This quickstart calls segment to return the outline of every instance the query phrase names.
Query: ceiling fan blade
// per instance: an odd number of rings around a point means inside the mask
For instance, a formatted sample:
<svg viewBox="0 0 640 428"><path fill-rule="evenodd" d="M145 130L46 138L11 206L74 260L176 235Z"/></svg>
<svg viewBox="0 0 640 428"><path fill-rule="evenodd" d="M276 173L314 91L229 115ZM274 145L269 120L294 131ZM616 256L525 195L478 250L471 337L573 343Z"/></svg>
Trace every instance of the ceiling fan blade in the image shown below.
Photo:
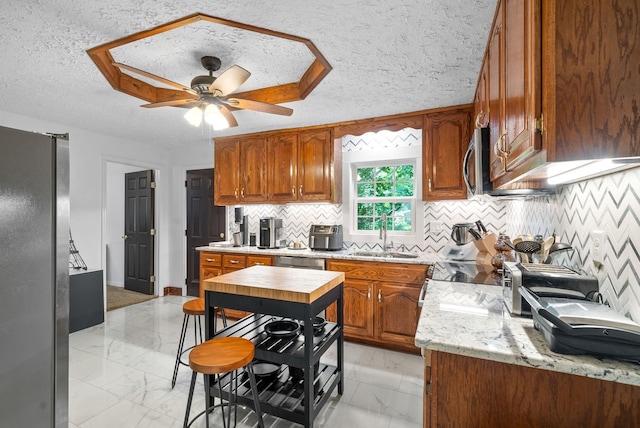
<svg viewBox="0 0 640 428"><path fill-rule="evenodd" d="M148 108L162 107L166 106L185 107L191 107L195 106L199 104L199 99L178 99L153 103L141 105L141 107Z"/></svg>
<svg viewBox="0 0 640 428"><path fill-rule="evenodd" d="M229 127L234 127L238 126L238 124L235 118L229 109L224 105L220 104L219 109L222 115L224 116L227 121L229 125Z"/></svg>
<svg viewBox="0 0 640 428"><path fill-rule="evenodd" d="M250 100L238 98L229 98L224 101L232 107L240 109L245 109L268 113L289 116L293 113L293 109L272 104Z"/></svg>
<svg viewBox="0 0 640 428"><path fill-rule="evenodd" d="M234 65L225 71L217 77L210 87L210 91L215 95L225 96L231 93L237 89L250 77L251 73L245 69L237 65Z"/></svg>
<svg viewBox="0 0 640 428"><path fill-rule="evenodd" d="M164 78L142 70L125 64L115 62L111 64L116 67L130 71L142 76L155 80L164 84L184 91L197 95L197 92L191 88L173 81Z"/></svg>

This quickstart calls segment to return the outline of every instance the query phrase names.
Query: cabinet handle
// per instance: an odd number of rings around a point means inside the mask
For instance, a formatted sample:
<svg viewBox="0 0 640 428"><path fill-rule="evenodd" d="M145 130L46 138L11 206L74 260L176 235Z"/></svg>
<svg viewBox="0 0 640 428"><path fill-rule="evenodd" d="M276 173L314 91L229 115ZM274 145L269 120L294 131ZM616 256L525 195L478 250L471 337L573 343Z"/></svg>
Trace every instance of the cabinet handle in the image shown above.
<svg viewBox="0 0 640 428"><path fill-rule="evenodd" d="M237 187L234 191L234 195L237 201L238 199L238 190Z"/></svg>
<svg viewBox="0 0 640 428"><path fill-rule="evenodd" d="M475 123L475 127L477 128L481 128L485 126L486 126L486 116L484 112L485 111L480 111L476 117Z"/></svg>
<svg viewBox="0 0 640 428"><path fill-rule="evenodd" d="M370 302L371 298L371 288L369 288L368 291L367 296L367 300L369 300Z"/></svg>
<svg viewBox="0 0 640 428"><path fill-rule="evenodd" d="M237 264L240 262L237 260L230 260L230 263L233 264Z"/></svg>
<svg viewBox="0 0 640 428"><path fill-rule="evenodd" d="M431 192L432 192L432 181L430 177L428 180L428 191Z"/></svg>
<svg viewBox="0 0 640 428"><path fill-rule="evenodd" d="M379 289L378 292L378 302L381 303L382 303L381 289Z"/></svg>
<svg viewBox="0 0 640 428"><path fill-rule="evenodd" d="M253 266L264 266L264 263L257 262L253 264L255 265Z"/></svg>
<svg viewBox="0 0 640 428"><path fill-rule="evenodd" d="M241 198L244 199L245 195L244 188L242 188L241 191Z"/></svg>
<svg viewBox="0 0 640 428"><path fill-rule="evenodd" d="M292 187L292 192L291 190L292 196L296 197L295 196L295 187L296 186Z"/></svg>
<svg viewBox="0 0 640 428"><path fill-rule="evenodd" d="M213 262L214 260L215 259L207 258L206 261L209 262Z"/></svg>
<svg viewBox="0 0 640 428"><path fill-rule="evenodd" d="M303 194L303 187L301 184L299 187L299 195L302 196Z"/></svg>

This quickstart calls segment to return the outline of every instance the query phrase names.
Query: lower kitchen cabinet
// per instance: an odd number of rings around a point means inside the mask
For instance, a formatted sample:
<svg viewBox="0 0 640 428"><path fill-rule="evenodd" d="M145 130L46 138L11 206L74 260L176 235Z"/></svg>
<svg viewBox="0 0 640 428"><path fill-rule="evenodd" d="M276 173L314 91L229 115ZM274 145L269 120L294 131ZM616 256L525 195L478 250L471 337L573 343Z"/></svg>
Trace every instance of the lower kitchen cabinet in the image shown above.
<svg viewBox="0 0 640 428"><path fill-rule="evenodd" d="M200 288L200 296L204 298L204 293L202 285L203 280L219 275L228 273L256 265L267 265L269 266L274 264L274 260L273 256L260 256L230 253L200 251L200 277L201 281ZM227 309L224 314L231 319L239 319L243 318L249 314L248 312L236 310Z"/></svg>
<svg viewBox="0 0 640 428"><path fill-rule="evenodd" d="M413 343L420 313L418 302L419 293L425 278L428 266L420 265L393 263L358 262L327 260L327 270L345 272L344 291L344 334L346 339L413 353L420 352ZM326 311L326 320L335 321L336 317L335 306L329 306Z"/></svg>
<svg viewBox="0 0 640 428"><path fill-rule="evenodd" d="M492 427L496 428L541 427L640 427L640 387L570 374L435 351L425 350L424 427Z"/></svg>

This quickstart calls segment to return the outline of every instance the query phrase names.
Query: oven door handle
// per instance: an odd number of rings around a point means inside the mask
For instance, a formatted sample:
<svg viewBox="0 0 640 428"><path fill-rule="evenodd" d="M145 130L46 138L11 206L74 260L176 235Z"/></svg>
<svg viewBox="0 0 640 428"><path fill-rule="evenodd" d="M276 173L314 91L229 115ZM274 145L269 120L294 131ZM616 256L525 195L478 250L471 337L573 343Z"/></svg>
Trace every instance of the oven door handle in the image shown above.
<svg viewBox="0 0 640 428"><path fill-rule="evenodd" d="M423 306L425 297L427 291L428 279L424 282L418 298L418 306L421 307Z"/></svg>

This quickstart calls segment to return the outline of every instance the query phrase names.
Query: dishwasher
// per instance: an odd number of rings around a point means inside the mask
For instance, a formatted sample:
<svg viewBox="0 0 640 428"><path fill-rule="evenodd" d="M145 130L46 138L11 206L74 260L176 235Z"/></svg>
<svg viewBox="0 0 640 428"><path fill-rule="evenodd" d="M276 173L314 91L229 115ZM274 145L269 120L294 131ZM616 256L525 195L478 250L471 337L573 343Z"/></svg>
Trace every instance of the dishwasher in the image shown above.
<svg viewBox="0 0 640 428"><path fill-rule="evenodd" d="M275 261L275 266L280 267L285 267L300 268L320 270L325 270L325 259L321 258L300 257L292 256L276 256Z"/></svg>

